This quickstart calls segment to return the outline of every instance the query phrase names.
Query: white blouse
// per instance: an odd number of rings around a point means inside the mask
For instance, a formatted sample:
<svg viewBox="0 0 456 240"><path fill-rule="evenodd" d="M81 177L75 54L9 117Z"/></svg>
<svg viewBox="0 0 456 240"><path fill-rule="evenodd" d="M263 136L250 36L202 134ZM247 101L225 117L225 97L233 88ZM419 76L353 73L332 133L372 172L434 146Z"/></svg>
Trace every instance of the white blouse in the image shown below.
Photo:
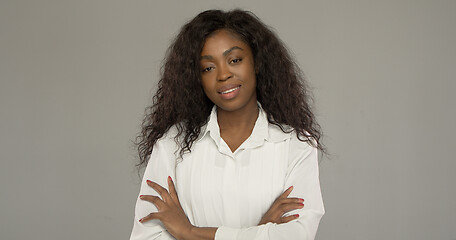
<svg viewBox="0 0 456 240"><path fill-rule="evenodd" d="M194 142L191 153L184 154L183 159L179 159L179 151L174 140L177 131L174 127L156 143L146 168L139 195L159 195L145 183L147 179L156 182L167 189L167 177L171 176L175 183L180 202L190 222L197 227L218 227L215 240L288 239L314 239L321 217L325 213L320 188L317 149L307 143L298 140L295 132L285 133L275 125L268 123L265 112L260 108L260 112L250 137L233 153L221 137L217 120L215 105L209 120L200 137ZM140 224L139 219L158 209L151 203L138 198L136 205L134 224L130 240L161 239L174 239L166 230L158 219ZM299 214L299 218L290 222L282 224L269 223L257 226L263 216L278 196L291 186L294 188L289 197L304 198L304 208L291 211L285 215Z"/></svg>

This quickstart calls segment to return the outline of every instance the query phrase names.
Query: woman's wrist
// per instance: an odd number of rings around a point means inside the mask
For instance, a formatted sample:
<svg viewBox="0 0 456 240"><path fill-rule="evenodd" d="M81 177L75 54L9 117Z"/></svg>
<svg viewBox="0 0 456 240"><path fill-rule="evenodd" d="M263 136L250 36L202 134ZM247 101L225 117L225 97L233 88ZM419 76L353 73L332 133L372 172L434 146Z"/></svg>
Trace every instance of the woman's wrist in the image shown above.
<svg viewBox="0 0 456 240"><path fill-rule="evenodd" d="M194 238L190 237L193 235L193 230L191 230L195 227L192 225L190 225L192 226L184 229L179 230L177 234L171 234L178 240L190 240Z"/></svg>
<svg viewBox="0 0 456 240"><path fill-rule="evenodd" d="M211 240L215 239L215 234L217 230L217 228L205 227L200 227L192 226L188 232L187 233L183 233L183 240Z"/></svg>

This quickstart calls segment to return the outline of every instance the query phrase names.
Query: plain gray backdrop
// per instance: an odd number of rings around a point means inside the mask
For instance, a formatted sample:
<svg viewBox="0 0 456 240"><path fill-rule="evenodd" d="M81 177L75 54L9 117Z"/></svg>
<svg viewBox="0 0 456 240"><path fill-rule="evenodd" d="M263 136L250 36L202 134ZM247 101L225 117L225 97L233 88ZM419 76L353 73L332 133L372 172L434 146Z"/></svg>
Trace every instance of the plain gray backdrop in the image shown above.
<svg viewBox="0 0 456 240"><path fill-rule="evenodd" d="M456 240L456 165L455 160L456 104L456 1L389 0L385 1L286 1L156 1L148 0L118 1L80 0L0 0L0 184L0 239L75 239L128 239L132 228L134 209L140 181L134 167L137 154L132 142L139 131L144 109L149 104L158 79L160 64L168 45L181 26L199 12L211 8L230 9L240 7L252 11L275 31L291 50L308 78L313 90L317 115L325 134L324 141L331 155L322 160L320 168L322 189L326 212L321 222L317 239L369 240L398 239L423 240Z"/></svg>

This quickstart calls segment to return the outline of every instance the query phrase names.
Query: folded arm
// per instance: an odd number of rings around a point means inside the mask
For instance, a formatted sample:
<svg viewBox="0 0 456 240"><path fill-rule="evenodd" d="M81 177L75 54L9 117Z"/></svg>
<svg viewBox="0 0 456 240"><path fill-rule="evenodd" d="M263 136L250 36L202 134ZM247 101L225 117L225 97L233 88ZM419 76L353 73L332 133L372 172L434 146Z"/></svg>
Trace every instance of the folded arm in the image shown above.
<svg viewBox="0 0 456 240"><path fill-rule="evenodd" d="M280 195L275 203L286 194L285 199L292 199L296 201L290 204L284 204L286 208L280 208L273 204L264 216L259 226L254 226L246 228L233 228L222 226L218 228L203 228L192 226L190 231L183 235L178 239L213 239L220 240L237 239L241 240L246 239L306 239L310 240L314 239L320 220L324 213L324 209L322 201L319 180L317 153L316 149L305 143L292 141L290 148L295 150L290 151L290 158L287 171L284 194ZM159 211L153 203L142 200L138 198L135 221L131 239L176 239L166 230L167 228L159 218L151 218L146 222L140 223L139 220L149 213L155 213ZM157 158L164 157L168 157L158 153L154 155L154 152L150 158L156 160L148 164L145 175L160 186L165 186L163 189L168 193L171 188L166 180L169 174L174 177L175 176L169 173L174 173L175 165L163 166L157 166L164 161L156 161ZM148 184L144 178L141 189L141 195L146 195L161 196L161 199L166 199ZM157 171L147 173L153 169L161 169L160 173ZM303 202L299 199L304 199L304 206L297 205ZM289 200L283 200L282 202L290 203Z"/></svg>
<svg viewBox="0 0 456 240"><path fill-rule="evenodd" d="M216 233L215 240L239 239L238 240L256 239L260 240L299 239L314 240L321 217L325 214L322 198L319 179L318 156L317 149L306 143L293 139L290 143L290 156L284 189L294 186L288 198L300 198L304 199L304 207L287 212L284 216L292 216L298 214L298 218L286 223L279 224L271 222L262 225L245 228L239 228L219 227Z"/></svg>

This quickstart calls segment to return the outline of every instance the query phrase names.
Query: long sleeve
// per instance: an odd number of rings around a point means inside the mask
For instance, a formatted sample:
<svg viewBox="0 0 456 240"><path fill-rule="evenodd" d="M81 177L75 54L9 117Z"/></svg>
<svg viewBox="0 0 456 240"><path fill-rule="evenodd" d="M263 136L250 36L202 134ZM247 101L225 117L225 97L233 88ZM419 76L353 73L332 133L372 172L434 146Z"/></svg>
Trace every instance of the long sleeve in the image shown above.
<svg viewBox="0 0 456 240"><path fill-rule="evenodd" d="M191 224L198 227L218 227L215 240L251 240L314 239L320 220L324 213L324 209L320 189L317 150L306 142L299 141L295 134L285 132L274 124L269 124L266 113L261 110L251 135L234 153L221 138L214 107L208 123L204 127L200 136L194 143L190 153L184 155L182 160L175 162L179 148L172 137L164 137L155 145L141 185L140 195L158 195L155 191L146 184L147 178L165 187L167 176L173 177L180 202ZM290 186L295 187L289 196L304 198L304 208L292 211L286 214L300 214L299 218L283 225L270 223L256 226L275 199ZM157 210L153 204L138 199L136 206L135 221L131 239L173 239L163 226L160 221L153 221L142 224L137 221L148 214ZM169 136L176 136L174 130Z"/></svg>
<svg viewBox="0 0 456 240"><path fill-rule="evenodd" d="M173 156L168 154L174 151L167 151L166 147L172 146L174 145L164 144L162 140L158 141L155 145L146 168L141 184L141 188L136 202L134 222L132 233L131 232L130 240L148 240L157 239L164 240L175 239L166 230L162 223L158 220L152 220L145 223L140 223L138 220L153 212L157 212L157 208L150 202L139 199L139 195L152 195L159 196L157 192L147 185L146 180L150 180L155 182L167 189L168 189L167 181L168 175L175 179L175 164Z"/></svg>
<svg viewBox="0 0 456 240"><path fill-rule="evenodd" d="M294 139L290 141L289 161L284 190L291 186L295 187L289 197L296 197L303 198L305 205L303 209L295 210L288 213L285 215L296 214L300 214L299 218L290 222L282 224L276 224L270 223L259 226L255 226L246 228L239 228L219 227L216 233L215 240L227 240L236 239L240 240L255 239L267 239L271 240L278 239L297 239L314 240L321 217L324 215L324 211L319 180L319 174L317 149L304 142Z"/></svg>

